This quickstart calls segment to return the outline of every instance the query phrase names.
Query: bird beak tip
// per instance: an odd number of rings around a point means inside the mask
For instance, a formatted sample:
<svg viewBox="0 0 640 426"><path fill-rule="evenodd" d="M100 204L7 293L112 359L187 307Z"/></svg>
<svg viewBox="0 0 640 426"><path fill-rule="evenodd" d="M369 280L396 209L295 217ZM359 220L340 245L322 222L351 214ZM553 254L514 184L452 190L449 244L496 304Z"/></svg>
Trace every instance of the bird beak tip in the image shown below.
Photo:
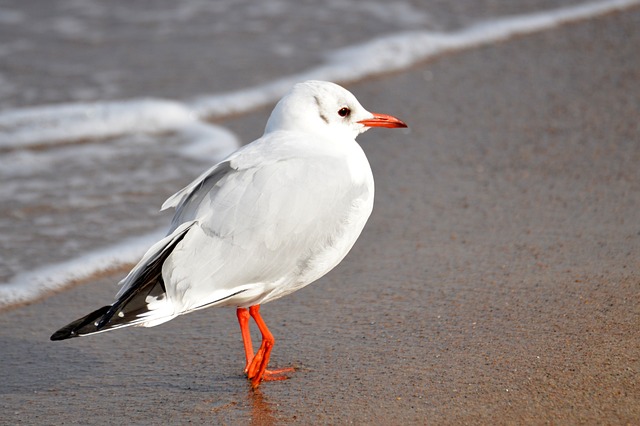
<svg viewBox="0 0 640 426"><path fill-rule="evenodd" d="M368 127L373 127L396 128L408 128L407 124L397 118L390 115L377 113L373 113L373 117L369 119L358 121L358 123L362 124Z"/></svg>

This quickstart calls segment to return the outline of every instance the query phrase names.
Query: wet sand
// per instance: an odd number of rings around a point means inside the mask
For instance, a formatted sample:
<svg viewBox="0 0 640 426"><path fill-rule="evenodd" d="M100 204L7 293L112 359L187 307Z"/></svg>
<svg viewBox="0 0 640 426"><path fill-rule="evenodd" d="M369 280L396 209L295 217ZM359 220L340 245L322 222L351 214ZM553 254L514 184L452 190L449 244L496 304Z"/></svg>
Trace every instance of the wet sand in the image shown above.
<svg viewBox="0 0 640 426"><path fill-rule="evenodd" d="M263 306L263 313L277 340L272 359L272 367L297 366L291 380L264 384L254 393L242 375L242 347L233 309L213 309L197 312L152 329L131 329L65 342L49 342L49 336L56 328L111 300L119 276L107 277L28 306L0 314L1 424L182 424L295 423L574 424L578 423L633 424L640 420L640 259L640 127L640 70L640 10L633 10L437 59L404 73L349 86L367 108L400 116L411 125L410 131L371 131L359 139L370 159L377 184L375 212L356 246L344 262L326 277L293 295ZM247 141L259 135L269 111L260 111L225 123Z"/></svg>

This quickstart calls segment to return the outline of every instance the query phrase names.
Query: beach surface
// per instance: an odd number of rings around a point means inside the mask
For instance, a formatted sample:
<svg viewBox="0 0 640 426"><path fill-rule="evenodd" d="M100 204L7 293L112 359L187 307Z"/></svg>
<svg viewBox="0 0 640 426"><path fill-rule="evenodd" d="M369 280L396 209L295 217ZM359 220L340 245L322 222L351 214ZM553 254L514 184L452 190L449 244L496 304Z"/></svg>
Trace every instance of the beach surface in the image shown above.
<svg viewBox="0 0 640 426"><path fill-rule="evenodd" d="M408 70L347 85L367 109L399 116L411 126L407 131L372 131L358 138L372 164L377 190L373 215L352 252L333 272L295 294L263 306L262 313L276 338L271 367L297 367L289 380L264 384L255 392L243 376L242 344L234 309L203 310L150 329L132 328L64 342L49 342L53 330L111 301L124 271L117 271L28 305L0 312L0 424L525 424L636 424L640 419L640 85L640 8L631 9L494 44L439 56ZM223 121L243 142L260 136L270 107Z"/></svg>

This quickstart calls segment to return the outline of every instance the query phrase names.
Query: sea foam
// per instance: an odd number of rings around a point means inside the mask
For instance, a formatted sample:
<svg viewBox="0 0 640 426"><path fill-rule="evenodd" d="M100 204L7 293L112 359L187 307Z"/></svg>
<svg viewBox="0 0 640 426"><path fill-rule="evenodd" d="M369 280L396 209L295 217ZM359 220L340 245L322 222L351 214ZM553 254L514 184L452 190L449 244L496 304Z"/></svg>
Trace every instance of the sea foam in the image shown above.
<svg viewBox="0 0 640 426"><path fill-rule="evenodd" d="M179 129L194 123L197 119L192 110L181 103L155 99L136 99L128 101L110 102L76 103L16 109L0 114L0 148L15 148L35 146L52 145L86 139L100 139L135 132L145 132L154 133Z"/></svg>
<svg viewBox="0 0 640 426"><path fill-rule="evenodd" d="M410 31L380 37L368 42L339 49L327 55L324 63L311 69L281 78L271 82L231 93L226 93L200 97L192 101L190 105L200 117L219 118L229 114L237 114L268 105L278 100L295 83L311 79L333 81L345 83L357 81L367 77L403 70L438 55L454 51L467 49L508 39L512 37L548 30L565 24L594 17L640 4L640 0L613 0L583 4L542 12L501 18L480 22L455 32Z"/></svg>
<svg viewBox="0 0 640 426"><path fill-rule="evenodd" d="M183 128L203 118L216 119L247 112L273 103L285 94L294 83L311 79L325 80L347 83L380 74L402 70L440 54L493 43L516 36L550 29L569 23L594 17L640 4L640 0L611 0L588 3L548 11L501 18L477 23L461 30L450 32L413 31L383 36L365 43L346 47L328 54L324 63L310 69L278 79L268 83L233 92L202 96L187 102L152 99L135 99L127 101L80 103L24 108L0 113L0 148L16 148L66 143L70 141L111 137L133 132L163 132Z"/></svg>
<svg viewBox="0 0 640 426"><path fill-rule="evenodd" d="M127 239L117 244L90 252L74 259L56 264L43 266L34 270L18 274L9 282L0 285L0 307L27 302L35 299L45 294L62 288L74 282L80 282L101 272L115 269L120 266L133 263L143 255L149 247L166 235L165 229L142 236Z"/></svg>

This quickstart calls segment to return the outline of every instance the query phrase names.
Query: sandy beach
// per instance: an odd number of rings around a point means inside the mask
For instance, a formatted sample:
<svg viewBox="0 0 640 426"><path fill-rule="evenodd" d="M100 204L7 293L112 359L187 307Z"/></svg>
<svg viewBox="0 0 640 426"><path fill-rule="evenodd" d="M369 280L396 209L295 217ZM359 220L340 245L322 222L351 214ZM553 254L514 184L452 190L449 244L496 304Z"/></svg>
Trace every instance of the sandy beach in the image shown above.
<svg viewBox="0 0 640 426"><path fill-rule="evenodd" d="M372 131L358 138L372 165L377 189L374 213L357 244L341 265L316 283L288 297L263 306L262 312L276 339L271 366L298 368L289 381L266 383L254 392L242 375L243 351L234 310L209 308L150 329L130 329L64 342L49 342L49 337L58 327L112 300L120 274L109 275L26 306L0 313L0 424L637 424L640 420L640 102L640 9L634 9L491 45L441 56L406 71L347 86L371 110L392 113L410 124L407 131ZM271 108L224 121L244 142L259 137Z"/></svg>

